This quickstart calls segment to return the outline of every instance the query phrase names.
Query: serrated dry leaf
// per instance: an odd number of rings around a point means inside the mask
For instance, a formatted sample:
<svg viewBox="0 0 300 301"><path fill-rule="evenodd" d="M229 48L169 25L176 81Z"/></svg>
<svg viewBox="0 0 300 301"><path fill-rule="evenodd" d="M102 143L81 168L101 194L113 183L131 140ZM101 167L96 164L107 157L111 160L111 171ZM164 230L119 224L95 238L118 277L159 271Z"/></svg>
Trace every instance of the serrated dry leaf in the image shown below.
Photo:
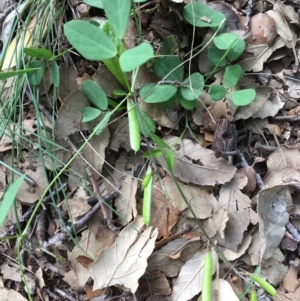
<svg viewBox="0 0 300 301"><path fill-rule="evenodd" d="M204 265L206 254L208 252L200 252L202 253L197 253L183 265L176 281L174 284L173 288L172 301L186 301L192 298L202 290ZM213 251L212 253L213 259L213 274L215 273L218 263L218 258L217 254Z"/></svg>
<svg viewBox="0 0 300 301"><path fill-rule="evenodd" d="M93 290L104 288L114 285L122 285L133 293L137 290L139 278L144 274L147 266L147 260L154 248L157 234L157 230L156 229L152 231L152 227L147 228L140 236L139 233L144 224L142 218L138 216L135 221L123 229L111 247L101 251L97 258L93 263L89 265L88 271L94 282Z"/></svg>
<svg viewBox="0 0 300 301"><path fill-rule="evenodd" d="M175 157L175 162L173 171L175 176L183 182L192 183L199 185L209 185L222 184L228 182L234 175L237 169L227 161L221 158L216 158L214 152L188 139L179 140L177 136L164 140L171 147ZM156 160L167 170L164 159L161 157ZM175 146L171 146L176 142L178 142ZM195 164L194 162L199 163L200 164Z"/></svg>

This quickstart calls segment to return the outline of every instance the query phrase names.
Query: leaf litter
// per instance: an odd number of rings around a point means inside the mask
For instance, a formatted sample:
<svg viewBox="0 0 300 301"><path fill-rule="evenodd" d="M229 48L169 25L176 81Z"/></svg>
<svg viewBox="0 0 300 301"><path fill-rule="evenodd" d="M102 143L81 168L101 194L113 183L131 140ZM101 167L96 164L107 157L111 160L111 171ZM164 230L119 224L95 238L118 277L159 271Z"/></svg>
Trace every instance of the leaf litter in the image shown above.
<svg viewBox="0 0 300 301"><path fill-rule="evenodd" d="M124 89L107 68L100 64L98 69L87 67L81 78L73 64L60 62L59 70L61 78L55 109L45 101L45 106L55 117L55 123L45 123L45 128L53 130L56 140L39 142L35 125L36 116L24 115L21 129L11 122L3 131L0 143L1 160L0 189L2 195L13 176L8 166L18 167L27 177L17 194L15 211L11 209L1 230L1 237L17 234L16 212L23 228L28 220L27 212L32 212L37 201L43 196L43 204L35 218L35 226L27 243L29 248L28 258L34 260L35 264L21 263L29 269L23 271L31 293L38 300L57 298L64 301L64 292L73 298L77 294L82 299L105 295L107 300L119 300L125 295L131 300L196 300L201 292L206 241L214 241L227 260L243 264L246 271L253 272L256 265L260 265L262 275L280 291L280 300L298 300L300 293L298 278L299 260L296 251L300 232L298 199L300 187L299 162L298 58L297 29L300 23L292 2L288 5L281 3L269 4L265 14L254 10L253 16L242 16L237 4L211 2L210 7L232 18L225 28L226 32L237 32L245 38L246 47L239 63L246 75L239 83L239 89L253 88L256 92L255 101L246 106L233 106L228 93L220 102L212 102L205 90L199 97L194 111L184 111L176 104L167 108L157 103L150 104L138 98L140 109L156 123L156 132L174 154L174 167L171 171L163 156L154 159L155 172L152 199L152 217L149 228L145 228L141 217L143 204L141 181L145 173L145 157L131 150L129 138L128 117L117 111L112 121L100 135L94 135L80 154L70 163L74 150L67 142L70 136L76 142L77 151L96 125L81 123L82 109L90 104L80 89L85 78L101 85L111 103L120 101L115 91ZM184 29L181 1L163 0L153 7L154 13L149 14L142 10L139 17L143 25L143 37L152 43L157 53L164 39L171 35L181 42L180 59L186 53L185 43L192 34L192 28ZM19 266L15 264L17 244L6 245L2 242L0 300L27 300L21 285ZM211 300L236 300L246 289L246 283L236 286L230 277L238 277L228 266L224 268L225 279L221 279L220 254L213 252L214 289L219 297ZM222 136L223 141L234 138L247 164L242 166L235 149L223 149L221 145L217 145L221 155L210 148L218 134L217 119L226 119L237 128L237 137ZM89 216L95 206L95 184L110 208L109 218L117 225L114 229L107 226L108 219L101 210ZM135 85L137 90L143 85L160 81L144 64L137 75ZM59 176L60 183L45 197L44 192L60 167L70 162L67 172ZM209 74L214 66L207 64L207 52L203 51L193 67ZM13 94L13 81L7 81L2 96L3 103ZM157 147L149 135L142 138L143 151ZM12 156L17 147L15 141L22 142L21 160L15 163ZM43 94L52 95L51 84L45 73ZM138 36L134 27L126 32L127 45ZM212 83L221 84L223 75L216 73L211 78ZM182 116L187 116L188 130L183 134L184 125ZM52 146L52 155L40 150ZM35 110L25 102L24 111ZM51 261L46 254L49 250L55 259ZM31 33L28 28L28 42L32 44ZM60 206L52 206L55 198ZM200 22L210 22L204 16ZM269 128L276 128L278 132L271 132ZM258 187L261 178L264 187ZM191 98L193 90L187 89ZM68 190L63 185L67 180ZM11 289L7 282L14 283ZM255 165L257 158L263 159ZM48 218L40 218L45 213ZM206 38L202 31L201 38Z"/></svg>

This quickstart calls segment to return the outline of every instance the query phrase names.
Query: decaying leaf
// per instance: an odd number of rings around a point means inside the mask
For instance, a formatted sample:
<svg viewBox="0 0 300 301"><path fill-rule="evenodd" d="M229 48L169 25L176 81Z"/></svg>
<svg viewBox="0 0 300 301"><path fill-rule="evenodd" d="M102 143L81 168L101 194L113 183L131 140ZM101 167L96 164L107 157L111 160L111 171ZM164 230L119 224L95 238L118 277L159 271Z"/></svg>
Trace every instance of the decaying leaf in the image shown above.
<svg viewBox="0 0 300 301"><path fill-rule="evenodd" d="M196 215L198 219L203 219L207 218L211 216L212 208L210 204L208 199L207 199L201 195L199 195L195 189L189 185L186 185L179 183L179 185L183 192L189 204L192 208ZM172 204L178 209L182 211L188 207L184 200L178 192L176 185L170 176L166 176L164 180L164 185L167 192L171 199ZM189 217L194 218L189 209L183 214Z"/></svg>
<svg viewBox="0 0 300 301"><path fill-rule="evenodd" d="M142 218L138 216L135 221L123 229L113 245L109 248L102 250L94 262L89 265L88 271L94 282L93 290L99 289L115 285L122 285L128 289L133 293L137 290L139 278L144 274L147 266L147 259L153 251L157 233L156 229L152 231L152 227L147 228L141 235L139 232L143 226L143 222Z"/></svg>
<svg viewBox="0 0 300 301"><path fill-rule="evenodd" d="M274 19L276 26L276 30L281 37L284 41L287 48L290 48L295 47L296 43L297 37L294 25L290 24L282 14L281 12L273 10L268 10L267 13L270 16Z"/></svg>
<svg viewBox="0 0 300 301"><path fill-rule="evenodd" d="M238 170L230 182L225 184L221 187L219 200L218 204L220 208L225 207L228 211L229 219L226 226L225 233L225 239L218 241L222 244L227 248L237 253L238 247L242 241L244 233L247 229L250 221L250 213L251 201L248 196L244 195L241 191L247 183L247 177L243 173Z"/></svg>
<svg viewBox="0 0 300 301"><path fill-rule="evenodd" d="M90 276L86 268L76 260L78 256L89 256L89 258L95 258L98 253L102 250L111 246L114 242L116 235L114 232L107 228L107 226L102 224L101 219L103 218L101 212L99 212L90 220L88 229L82 232L82 237L80 242L78 246L75 246L71 254L68 256L71 263L74 271L76 275L79 286L83 287Z"/></svg>
<svg viewBox="0 0 300 301"><path fill-rule="evenodd" d="M258 13L254 15L251 18L249 26L250 32L245 41L249 44L252 45L258 45L265 44L272 45L273 42L278 35L277 31L276 30L274 19L267 13Z"/></svg>
<svg viewBox="0 0 300 301"><path fill-rule="evenodd" d="M180 212L170 201L166 195L162 191L159 181L156 181L153 186L152 196L151 209L151 219L150 226L157 227L158 231L158 235L157 238L159 239L163 237L170 237L172 228L176 225L179 218Z"/></svg>
<svg viewBox="0 0 300 301"><path fill-rule="evenodd" d="M276 50L285 46L285 44L284 40L280 37L278 37L275 41L275 42L270 45L265 44L257 45L247 45L245 51L246 52L252 54L252 57L243 59L243 60L239 62L239 63L244 71L248 71L259 72L263 70L264 64L273 53Z"/></svg>
<svg viewBox="0 0 300 301"><path fill-rule="evenodd" d="M191 258L194 254L198 252L201 246L200 239L188 240L182 238L178 238L168 243L163 247L152 254L149 258L148 263L147 272L160 271L168 277L172 277L177 276L181 268L187 260Z"/></svg>
<svg viewBox="0 0 300 301"><path fill-rule="evenodd" d="M78 90L73 93L66 98L63 105L59 110L57 119L55 125L55 131L57 139L65 138L69 135L82 129L81 122L82 113L81 112L82 109L87 106L88 102L86 98L82 92Z"/></svg>
<svg viewBox="0 0 300 301"><path fill-rule="evenodd" d="M214 152L188 139L178 140L178 137L173 137L165 140L165 142L170 146L172 146L172 150L175 156L174 175L183 182L192 183L199 185L209 185L222 184L228 182L235 175L236 168L227 161L221 158L216 158ZM161 157L157 159L160 164L166 168L164 159ZM175 146L172 145L176 142Z"/></svg>
<svg viewBox="0 0 300 301"><path fill-rule="evenodd" d="M286 211L286 200L291 198L288 186L282 186L281 185L267 188L259 192L258 197L258 202L257 211L259 216L260 234L260 259L265 260L270 259L273 255L274 252L279 245L283 237L285 231L285 227L289 220L289 215Z"/></svg>
<svg viewBox="0 0 300 301"><path fill-rule="evenodd" d="M121 222L122 225L126 225L127 223L135 218L137 214L136 203L136 194L138 185L138 181L137 179L132 177L133 176L127 176L122 183L118 194L115 200L115 204L118 212L122 217Z"/></svg>

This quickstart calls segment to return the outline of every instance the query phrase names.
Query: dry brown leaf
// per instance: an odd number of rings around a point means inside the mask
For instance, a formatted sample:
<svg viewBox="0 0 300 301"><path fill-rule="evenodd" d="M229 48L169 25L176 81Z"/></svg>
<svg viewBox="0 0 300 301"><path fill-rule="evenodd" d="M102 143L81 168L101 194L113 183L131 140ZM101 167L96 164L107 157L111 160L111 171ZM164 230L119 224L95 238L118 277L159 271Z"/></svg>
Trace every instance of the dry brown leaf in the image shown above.
<svg viewBox="0 0 300 301"><path fill-rule="evenodd" d="M232 104L234 103L229 104L227 99L226 101L221 101L215 102L215 104L210 108L209 109L209 113L207 113L203 116L202 120L205 130L213 131L214 133L216 126L216 120L219 119L225 118L229 120L230 121L232 121L234 113L235 113L237 107Z"/></svg>
<svg viewBox="0 0 300 301"><path fill-rule="evenodd" d="M140 236L139 233L144 224L141 216L137 216L136 220L123 229L111 247L101 251L94 262L89 265L88 271L94 282L93 290L108 287L114 285L122 285L133 293L135 293L138 287L138 280L145 272L147 265L147 260L154 248L157 233L156 229L152 231L152 227L148 227Z"/></svg>
<svg viewBox="0 0 300 301"><path fill-rule="evenodd" d="M248 166L238 169L246 176L248 180L247 183L243 189L243 192L246 193L254 192L254 191L256 188L257 183L256 178L256 173L252 166Z"/></svg>
<svg viewBox="0 0 300 301"><path fill-rule="evenodd" d="M65 273L63 280L70 285L70 286L74 291L78 293L83 291L83 287L79 284L77 276L72 268L69 272Z"/></svg>
<svg viewBox="0 0 300 301"><path fill-rule="evenodd" d="M259 230L258 227L252 235L252 241L248 249L247 255L243 257L243 259L242 260L247 264L251 266L257 266L260 262L260 248L259 235Z"/></svg>
<svg viewBox="0 0 300 301"><path fill-rule="evenodd" d="M123 182L122 183L118 193L115 199L115 204L117 212L122 216L122 220L121 218L120 221L122 225L126 225L129 221L133 220L137 215L136 202L136 195L138 184L138 179L134 178L131 176L126 176Z"/></svg>
<svg viewBox="0 0 300 301"><path fill-rule="evenodd" d="M84 198L69 198L68 200L63 202L62 204L62 208L67 211L68 209L72 219L75 219L87 213L91 208L91 207Z"/></svg>
<svg viewBox="0 0 300 301"><path fill-rule="evenodd" d="M252 239L252 235L250 233L246 233L243 238L242 242L241 243L238 247L237 252L233 252L232 250L224 248L223 253L226 259L230 261L233 261L241 257L246 252L248 248L251 243Z"/></svg>
<svg viewBox="0 0 300 301"><path fill-rule="evenodd" d="M116 237L116 234L112 231L105 225L102 224L101 219L103 218L101 212L99 212L90 220L88 229L82 232L82 236L79 246L75 246L72 252L68 257L71 263L73 269L77 277L79 286L83 287L90 276L86 268L79 263L76 259L81 255L86 256L87 254L94 259L98 253L102 250L109 247L113 244Z"/></svg>
<svg viewBox="0 0 300 301"><path fill-rule="evenodd" d="M258 194L258 199L257 210L259 217L260 243L260 261L270 259L275 251L279 245L284 235L285 227L289 220L289 215L286 211L286 200L291 198L290 192L288 186L279 185L261 190Z"/></svg>
<svg viewBox="0 0 300 301"><path fill-rule="evenodd" d="M247 183L247 179L245 175L238 170L232 179L230 183L226 183L221 187L219 199L218 204L220 208L224 207L228 209L229 220L227 223L225 231L225 239L223 242L220 238L220 243L223 244L227 248L235 252L237 252L239 246L242 241L244 234L248 227L250 220L250 213L251 201L248 196L244 195L241 191Z"/></svg>
<svg viewBox="0 0 300 301"><path fill-rule="evenodd" d="M17 194L17 198L21 201L22 204L32 204L38 200L44 192L48 186L47 177L46 179L44 170L43 166L43 163L39 161L40 162L35 162L34 169L35 170L27 169L26 170L26 166L28 166L28 162L25 162L23 170L36 184L36 186L32 187L28 185L25 181L23 181L19 189ZM15 180L16 179L20 176L15 176Z"/></svg>
<svg viewBox="0 0 300 301"><path fill-rule="evenodd" d="M182 238L178 238L168 243L163 247L152 254L149 258L148 263L147 272L160 271L168 277L172 277L177 276L181 268L186 261L191 258L194 254L198 252L201 247L200 239L196 240L187 240ZM174 254L178 254L175 259L171 258L174 257Z"/></svg>
<svg viewBox="0 0 300 301"><path fill-rule="evenodd" d="M153 186L152 198L151 209L151 219L150 226L157 227L158 233L157 239L168 237L171 235L171 230L176 224L180 215L180 211L174 207L170 201L163 192L160 185L158 180Z"/></svg>
<svg viewBox="0 0 300 301"><path fill-rule="evenodd" d="M205 91L203 91L200 96L198 101L196 101L196 105L195 110L193 114L193 121L198 125L202 125L203 123L203 118L207 113L208 107L212 106L215 102L210 98L208 93Z"/></svg>
<svg viewBox="0 0 300 301"><path fill-rule="evenodd" d="M263 70L264 64L273 53L276 50L285 46L285 44L284 40L280 37L278 37L272 45L263 44L261 45L247 45L245 51L247 53L252 54L252 57L243 59L244 60L239 61L239 63L244 71L248 71L259 72Z"/></svg>
<svg viewBox="0 0 300 301"><path fill-rule="evenodd" d="M146 277L141 278L139 284L139 291L142 291L144 296L144 294L151 295L170 295L172 290L171 289L168 280L165 275L160 272L161 271L157 271L152 273Z"/></svg>
<svg viewBox="0 0 300 301"><path fill-rule="evenodd" d="M288 168L284 168L279 171L276 171L269 175L268 176L264 181L264 182L267 187L271 187L282 184L291 180L300 182L300 174L298 170L294 168L290 167L286 167Z"/></svg>
<svg viewBox="0 0 300 301"><path fill-rule="evenodd" d="M190 140L184 139L181 141L176 137L172 137L164 141L170 146L172 146L172 150L174 154L175 158L174 170L173 171L175 176L183 182L192 183L199 185L209 185L222 184L228 182L234 175L237 169L227 161L221 158L216 158L213 151L200 146L200 145ZM160 157L156 160L167 170L165 164L164 159ZM175 146L171 145L176 142ZM199 163L197 165L193 162Z"/></svg>
<svg viewBox="0 0 300 301"><path fill-rule="evenodd" d="M268 10L267 13L270 16L274 19L276 26L276 30L277 32L285 42L285 46L288 48L294 48L296 44L297 38L297 36L294 25L290 24L282 14L281 12L273 10Z"/></svg>
<svg viewBox="0 0 300 301"><path fill-rule="evenodd" d="M298 150L296 149L287 149L283 148L280 150L278 149L273 152L269 157L267 162L268 170L267 174L266 174L265 178L267 178L271 175L276 172L278 172L287 167L294 168L292 169L298 170L300 167L300 154Z"/></svg>
<svg viewBox="0 0 300 301"><path fill-rule="evenodd" d="M278 247L274 252L272 257L270 259L262 261L262 267L261 271L262 275L264 275L269 283L276 287L280 284L285 276L288 272L288 267L282 263L285 261L285 257L281 251Z"/></svg>
<svg viewBox="0 0 300 301"><path fill-rule="evenodd" d="M59 67L60 77L60 82L58 95L59 97L61 102L63 102L67 97L79 89L76 81L77 73L78 75L76 68L75 68L67 62L62 62Z"/></svg>
<svg viewBox="0 0 300 301"><path fill-rule="evenodd" d="M214 237L218 232L220 236L223 240L225 237L225 231L227 223L229 220L229 216L228 211L229 210L224 207L216 211L211 218L208 219L204 226L205 231L210 238ZM207 241L207 237L203 237L203 241Z"/></svg>
<svg viewBox="0 0 300 301"><path fill-rule="evenodd" d="M257 45L266 44L271 45L275 39L278 35L275 24L274 19L266 13L259 13L252 16L250 22L249 26L250 30L249 35L245 40L248 44L253 45Z"/></svg>
<svg viewBox="0 0 300 301"><path fill-rule="evenodd" d="M291 266L289 267L289 271L287 274L284 278L283 281L283 285L284 289L290 292L295 292L295 291L299 286L298 275L299 269L293 266Z"/></svg>
<svg viewBox="0 0 300 301"><path fill-rule="evenodd" d="M203 219L207 218L211 216L212 208L208 200L203 196L198 194L196 190L192 186L181 184L183 183L178 183L189 204L192 208L196 215L198 219ZM177 187L173 180L171 176L166 176L164 179L164 185L168 195L171 199L171 202L175 207L181 211L185 210L188 207L184 200L178 192ZM189 209L183 214L187 217L194 218Z"/></svg>
<svg viewBox="0 0 300 301"><path fill-rule="evenodd" d="M82 91L77 90L66 98L63 105L60 109L58 113L57 119L55 123L55 133L57 139L65 138L69 135L74 133L82 129L81 122L82 113L81 112L82 109L87 106L88 102Z"/></svg>
<svg viewBox="0 0 300 301"><path fill-rule="evenodd" d="M20 271L18 267L13 266L9 266L8 263L4 263L1 267L1 272L5 280L10 280L18 282L21 282L22 280Z"/></svg>
<svg viewBox="0 0 300 301"><path fill-rule="evenodd" d="M129 135L128 119L127 117L123 117L117 120L118 124L118 125L111 138L110 141L109 149L113 150L117 152L118 152L119 148L121 147L125 149L128 153L131 149Z"/></svg>

